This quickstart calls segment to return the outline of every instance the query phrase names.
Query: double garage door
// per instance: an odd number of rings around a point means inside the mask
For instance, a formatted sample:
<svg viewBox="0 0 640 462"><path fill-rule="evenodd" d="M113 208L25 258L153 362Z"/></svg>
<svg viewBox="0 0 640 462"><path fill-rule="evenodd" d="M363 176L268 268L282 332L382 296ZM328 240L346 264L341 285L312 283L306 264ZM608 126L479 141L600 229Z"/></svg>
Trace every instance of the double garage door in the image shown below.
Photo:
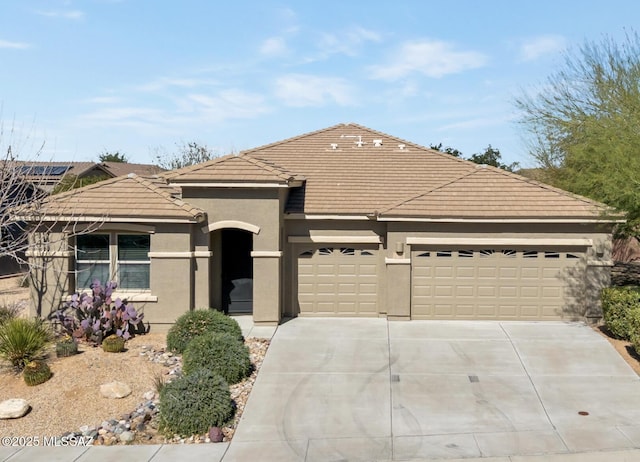
<svg viewBox="0 0 640 462"><path fill-rule="evenodd" d="M500 319L553 320L572 315L580 296L582 276L584 272L584 254L579 252L532 249L489 249L440 249L416 250L412 252L412 319Z"/></svg>
<svg viewBox="0 0 640 462"><path fill-rule="evenodd" d="M555 249L432 249L412 250L410 281L389 281L388 284L405 283L411 294L411 318L416 319L505 319L550 320L570 316L581 294L585 260L584 253ZM297 251L297 298L300 315L337 316L378 316L381 280L378 247L318 246Z"/></svg>

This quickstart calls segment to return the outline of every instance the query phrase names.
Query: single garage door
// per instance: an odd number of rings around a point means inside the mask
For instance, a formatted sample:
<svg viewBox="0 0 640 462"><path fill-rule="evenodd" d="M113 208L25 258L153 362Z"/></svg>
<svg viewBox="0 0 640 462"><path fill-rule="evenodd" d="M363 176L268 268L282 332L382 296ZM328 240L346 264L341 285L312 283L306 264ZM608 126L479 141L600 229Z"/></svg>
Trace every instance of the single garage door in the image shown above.
<svg viewBox="0 0 640 462"><path fill-rule="evenodd" d="M584 253L553 250L476 249L438 250L412 250L412 319L497 319L554 320L571 315L572 311L578 309L577 302L581 294L585 260Z"/></svg>
<svg viewBox="0 0 640 462"><path fill-rule="evenodd" d="M372 316L377 315L377 256L378 250L371 248L344 247L322 247L301 249L298 254L298 301L301 315L352 316Z"/></svg>

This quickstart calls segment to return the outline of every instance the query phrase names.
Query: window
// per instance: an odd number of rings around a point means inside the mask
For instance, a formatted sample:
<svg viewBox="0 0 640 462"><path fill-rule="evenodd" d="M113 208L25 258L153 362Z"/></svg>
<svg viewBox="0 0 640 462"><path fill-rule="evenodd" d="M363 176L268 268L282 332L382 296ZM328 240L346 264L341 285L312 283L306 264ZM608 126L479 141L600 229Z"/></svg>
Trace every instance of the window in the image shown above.
<svg viewBox="0 0 640 462"><path fill-rule="evenodd" d="M319 248L318 251L318 255L323 256L325 256L332 255L333 251L333 248Z"/></svg>
<svg viewBox="0 0 640 462"><path fill-rule="evenodd" d="M417 257L430 257L430 252L424 252L422 253L417 255Z"/></svg>
<svg viewBox="0 0 640 462"><path fill-rule="evenodd" d="M484 250L480 250L480 257L483 258L489 257L493 255L495 252L495 250L491 249L482 249Z"/></svg>
<svg viewBox="0 0 640 462"><path fill-rule="evenodd" d="M110 236L107 234L89 234L77 236L76 257L76 281L78 289L82 289L89 288L93 280L98 279L103 283L111 279L110 270Z"/></svg>
<svg viewBox="0 0 640 462"><path fill-rule="evenodd" d="M150 260L148 255L150 248L150 235L110 234L92 234L77 236L76 241L76 281L77 289L88 289L95 278L104 283L110 280L116 280L120 289L150 289Z"/></svg>
<svg viewBox="0 0 640 462"><path fill-rule="evenodd" d="M502 254L507 257L514 258L516 257L516 251L511 249L504 249L506 250L502 250Z"/></svg>
<svg viewBox="0 0 640 462"><path fill-rule="evenodd" d="M538 253L539 252L535 251L528 250L523 252L523 258L538 258Z"/></svg>
<svg viewBox="0 0 640 462"><path fill-rule="evenodd" d="M473 256L473 250L459 250L458 252L458 256L461 258L472 258Z"/></svg>
<svg viewBox="0 0 640 462"><path fill-rule="evenodd" d="M148 254L150 247L150 239L149 235L118 235L118 279L119 287L123 289L129 289L150 288L149 274L150 264Z"/></svg>
<svg viewBox="0 0 640 462"><path fill-rule="evenodd" d="M557 252L546 251L545 253L544 251L544 258L549 259L556 259L560 257L560 254Z"/></svg>
<svg viewBox="0 0 640 462"><path fill-rule="evenodd" d="M341 248L340 251L342 255L346 255L353 256L355 255L355 249L351 248Z"/></svg>
<svg viewBox="0 0 640 462"><path fill-rule="evenodd" d="M441 251L437 251L436 254L437 257L443 257L447 258L452 256L452 251L448 250L443 250Z"/></svg>

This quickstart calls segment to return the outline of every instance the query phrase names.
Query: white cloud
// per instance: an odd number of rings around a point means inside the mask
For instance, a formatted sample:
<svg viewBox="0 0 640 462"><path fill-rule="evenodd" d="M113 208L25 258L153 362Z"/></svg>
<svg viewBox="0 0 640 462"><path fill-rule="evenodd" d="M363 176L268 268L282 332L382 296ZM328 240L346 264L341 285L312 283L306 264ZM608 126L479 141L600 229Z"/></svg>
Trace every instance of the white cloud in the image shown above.
<svg viewBox="0 0 640 462"><path fill-rule="evenodd" d="M275 96L282 100L285 105L297 107L322 106L332 102L342 106L346 106L354 104L354 100L351 95L353 91L350 85L343 78L327 77L322 77L305 74L290 74L281 77L276 80Z"/></svg>
<svg viewBox="0 0 640 462"><path fill-rule="evenodd" d="M211 86L219 84L218 81L211 79L185 78L175 78L162 77L137 87L138 90L143 91L159 91L170 87L191 88L202 86Z"/></svg>
<svg viewBox="0 0 640 462"><path fill-rule="evenodd" d="M81 101L82 103L91 104L115 104L121 102L121 99L118 97L103 96L105 97L94 97L85 99Z"/></svg>
<svg viewBox="0 0 640 462"><path fill-rule="evenodd" d="M557 35L545 35L526 40L520 47L520 58L524 61L531 61L537 59L542 56L547 54L556 53L566 48L567 41L564 37Z"/></svg>
<svg viewBox="0 0 640 462"><path fill-rule="evenodd" d="M394 55L390 62L384 65L371 66L371 70L374 78L386 80L397 80L413 73L419 73L428 77L437 78L484 66L488 60L487 56L481 53L473 51L459 51L455 49L453 44L447 42L432 40L405 42Z"/></svg>
<svg viewBox="0 0 640 462"><path fill-rule="evenodd" d="M355 56L361 45L367 42L381 42L381 36L375 32L358 26L346 32L335 34L323 34L320 41L319 46L321 53L324 57L334 54L344 54L348 56Z"/></svg>
<svg viewBox="0 0 640 462"><path fill-rule="evenodd" d="M202 94L191 94L187 95L187 101L191 102L192 111L204 113L209 120L221 121L226 119L239 118L252 118L269 111L261 95L236 89L227 89L213 96Z"/></svg>
<svg viewBox="0 0 640 462"><path fill-rule="evenodd" d="M267 39L261 44L260 49L260 53L267 56L281 56L287 53L287 46L284 38L280 37L272 37Z"/></svg>
<svg viewBox="0 0 640 462"><path fill-rule="evenodd" d="M53 11L55 10L37 10L35 13L39 15L48 17L59 18L74 20L79 20L84 18L84 12L77 10Z"/></svg>
<svg viewBox="0 0 640 462"><path fill-rule="evenodd" d="M4 48L5 49L23 49L30 48L31 45L23 42L15 42L3 40L0 40L0 49Z"/></svg>

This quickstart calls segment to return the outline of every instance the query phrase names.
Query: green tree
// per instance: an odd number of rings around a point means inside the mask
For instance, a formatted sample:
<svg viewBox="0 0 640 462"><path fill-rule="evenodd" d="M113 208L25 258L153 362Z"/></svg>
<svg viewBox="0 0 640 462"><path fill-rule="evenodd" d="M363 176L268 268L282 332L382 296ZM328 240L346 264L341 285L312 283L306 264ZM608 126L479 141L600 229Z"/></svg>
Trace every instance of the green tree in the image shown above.
<svg viewBox="0 0 640 462"><path fill-rule="evenodd" d="M514 101L521 113L520 122L530 138L530 153L544 172L544 180L559 187L605 203L627 213L628 222L626 227L619 230L627 234L640 223L640 39L636 33L628 33L620 44L607 36L597 42L586 41L582 46L567 53L560 69L548 77L545 85L536 92L525 94Z"/></svg>
<svg viewBox="0 0 640 462"><path fill-rule="evenodd" d="M451 147L443 147L443 143L438 143L437 145L435 144L430 145L430 148L437 151L449 154L457 158L462 158L462 152L458 150Z"/></svg>
<svg viewBox="0 0 640 462"><path fill-rule="evenodd" d="M68 191L74 189L82 187L102 181L109 178L107 175L97 175L80 178L77 177L77 175L67 174L53 189L51 193L53 195Z"/></svg>
<svg viewBox="0 0 640 462"><path fill-rule="evenodd" d="M486 149L481 153L473 154L468 160L478 164L490 165L508 171L513 172L519 168L519 163L515 162L507 165L507 164L502 163L501 154L499 149L491 147L490 143Z"/></svg>
<svg viewBox="0 0 640 462"><path fill-rule="evenodd" d="M128 159L125 154L118 152L120 151L110 152L106 151L99 155L99 162L108 162L127 163Z"/></svg>
<svg viewBox="0 0 640 462"><path fill-rule="evenodd" d="M156 150L156 159L159 166L167 170L173 170L205 162L219 156L210 148L206 145L202 145L196 142L187 142L189 143L176 144L177 148L177 152L173 153L159 153L160 149Z"/></svg>

